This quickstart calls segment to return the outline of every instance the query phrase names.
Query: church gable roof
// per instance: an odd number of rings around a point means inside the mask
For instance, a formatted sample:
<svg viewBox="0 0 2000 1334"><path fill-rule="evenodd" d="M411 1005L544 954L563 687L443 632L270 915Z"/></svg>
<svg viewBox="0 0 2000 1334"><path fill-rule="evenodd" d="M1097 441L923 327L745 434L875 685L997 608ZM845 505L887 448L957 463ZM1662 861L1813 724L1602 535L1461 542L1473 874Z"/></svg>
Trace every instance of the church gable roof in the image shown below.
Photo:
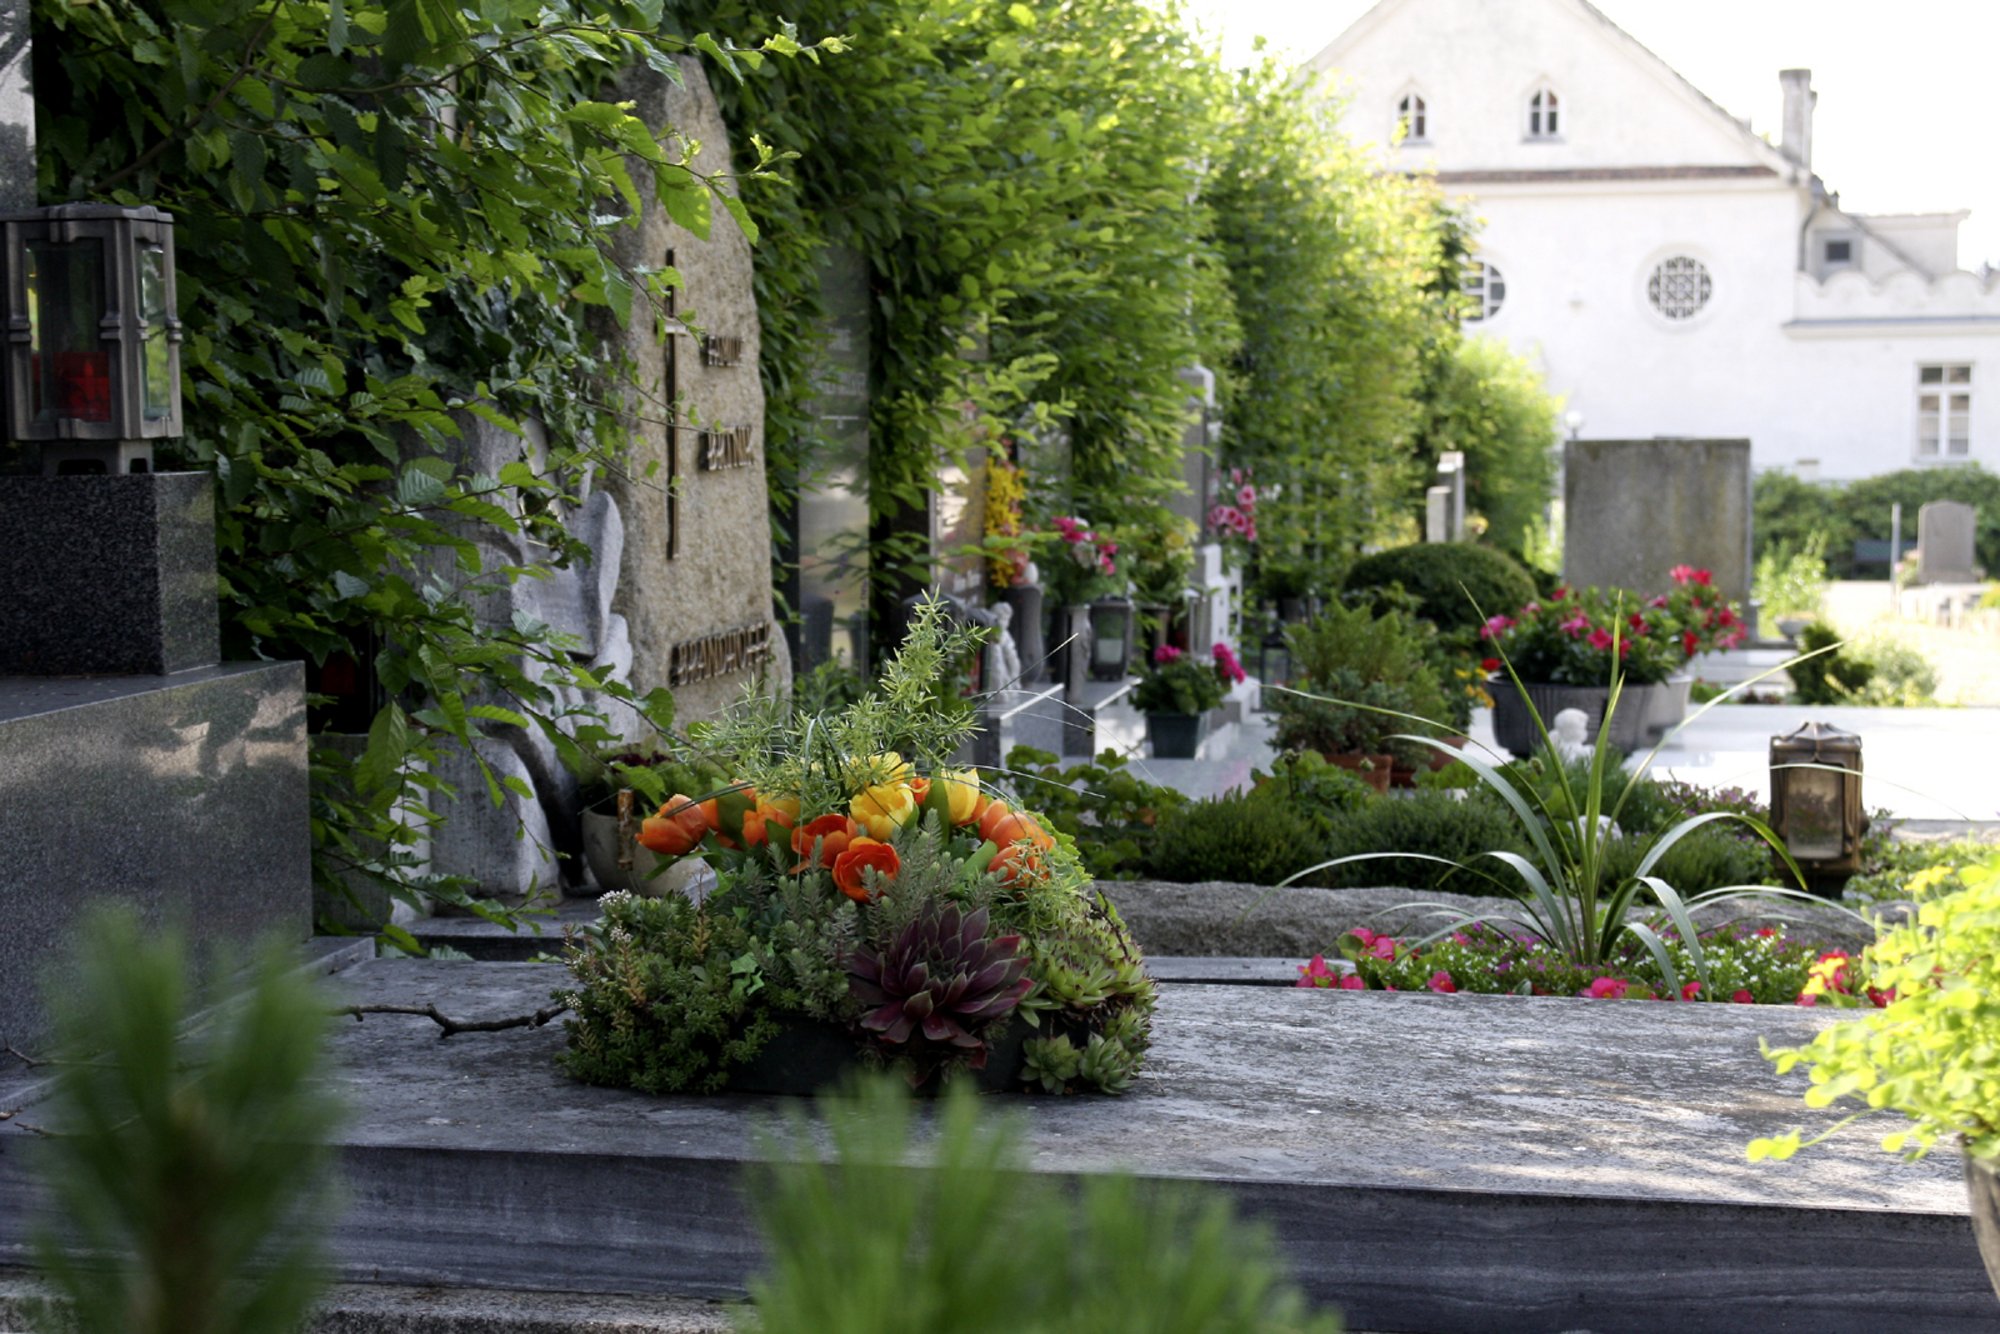
<svg viewBox="0 0 2000 1334"><path fill-rule="evenodd" d="M1382 121L1380 132L1364 122L1357 126L1363 138L1386 137L1390 121L1377 105L1388 91L1375 84L1419 80L1430 95L1435 155L1439 170L1567 173L1631 169L1728 169L1744 175L1799 175L1793 163L1586 0L1379 0L1308 63L1312 69L1342 72L1354 81L1354 114ZM1568 142L1522 148L1521 135L1494 104L1495 96L1525 102L1531 83L1543 79L1571 96ZM1450 106L1453 89L1467 90L1481 86L1482 106ZM1615 116L1617 133L1604 132Z"/></svg>

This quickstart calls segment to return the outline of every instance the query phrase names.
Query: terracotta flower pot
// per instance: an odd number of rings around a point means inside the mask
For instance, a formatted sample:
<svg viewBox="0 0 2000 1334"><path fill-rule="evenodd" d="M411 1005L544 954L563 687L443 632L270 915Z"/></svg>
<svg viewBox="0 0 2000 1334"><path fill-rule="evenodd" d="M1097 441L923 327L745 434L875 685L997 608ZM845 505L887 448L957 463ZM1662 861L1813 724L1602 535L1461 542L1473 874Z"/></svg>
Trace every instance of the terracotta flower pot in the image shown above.
<svg viewBox="0 0 2000 1334"><path fill-rule="evenodd" d="M1385 793L1389 790L1394 764L1393 756L1386 754L1368 754L1360 752L1349 752L1322 756L1326 761L1353 773L1380 793Z"/></svg>

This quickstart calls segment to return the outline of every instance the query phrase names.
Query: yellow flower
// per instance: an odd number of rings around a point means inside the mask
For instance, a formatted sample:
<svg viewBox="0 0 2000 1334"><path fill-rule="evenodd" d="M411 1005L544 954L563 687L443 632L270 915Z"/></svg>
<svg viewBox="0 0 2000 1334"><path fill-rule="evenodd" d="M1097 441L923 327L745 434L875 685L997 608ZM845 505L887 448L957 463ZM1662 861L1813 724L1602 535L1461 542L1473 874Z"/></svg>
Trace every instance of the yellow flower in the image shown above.
<svg viewBox="0 0 2000 1334"><path fill-rule="evenodd" d="M850 791L859 792L874 786L896 783L907 784L913 773L911 766L897 752L889 751L850 761L847 768L846 779Z"/></svg>
<svg viewBox="0 0 2000 1334"><path fill-rule="evenodd" d="M976 767L962 770L941 772L933 779L933 787L940 792L946 807L949 824L954 827L970 823L977 817L981 794L979 775Z"/></svg>
<svg viewBox="0 0 2000 1334"><path fill-rule="evenodd" d="M899 782L884 782L869 786L853 798L850 804L850 815L857 823L866 827L870 836L878 840L887 841L895 829L910 822L917 812L914 795L908 786Z"/></svg>

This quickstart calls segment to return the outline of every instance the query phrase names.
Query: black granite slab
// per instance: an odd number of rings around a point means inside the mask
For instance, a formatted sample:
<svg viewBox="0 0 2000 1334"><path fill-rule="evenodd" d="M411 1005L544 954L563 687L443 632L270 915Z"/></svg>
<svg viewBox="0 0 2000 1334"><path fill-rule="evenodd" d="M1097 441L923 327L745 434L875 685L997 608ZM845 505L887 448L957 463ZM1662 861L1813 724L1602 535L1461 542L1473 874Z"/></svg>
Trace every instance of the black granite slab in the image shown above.
<svg viewBox="0 0 2000 1334"><path fill-rule="evenodd" d="M121 476L0 477L0 675L61 675L102 673L166 674L214 664L220 657L212 477L205 473L155 473Z"/></svg>
<svg viewBox="0 0 2000 1334"><path fill-rule="evenodd" d="M266 933L303 941L312 931L303 668L291 663L211 667L170 676L60 680L0 677L0 1031L18 1044L36 1044L47 1029L36 983L56 959L73 924L93 900L111 898L135 904L148 921L180 921L196 945L238 952Z"/></svg>
<svg viewBox="0 0 2000 1334"><path fill-rule="evenodd" d="M1757 1052L1757 1038L1796 1044L1834 1017L1805 1009L1180 985L1164 987L1148 1071L1127 1098L1007 1099L1026 1120L1035 1171L1071 1177L1124 1167L1145 1178L1206 1181L1270 1223L1302 1282L1361 1329L1476 1334L1492 1331L1811 1331L1815 1334L1992 1331L2000 1314L1973 1243L1958 1163L1948 1152L1912 1166L1882 1152L1862 1127L1790 1164L1747 1163L1747 1140L1801 1123L1803 1076L1780 1079ZM340 1139L350 1204L336 1235L337 1262L349 1280L583 1292L737 1294L761 1260L740 1173L760 1151L756 1132L798 1101L750 1096L655 1097L573 1084L555 1069L561 1026L439 1039L426 1019L378 1015L337 1029L338 1090L354 1113ZM458 1017L496 1017L539 1007L567 975L556 966L373 960L334 979L352 1000L435 1004ZM32 1200L20 1163L33 1108L0 1125L0 1199ZM21 1262L21 1227L0 1210L0 1263Z"/></svg>

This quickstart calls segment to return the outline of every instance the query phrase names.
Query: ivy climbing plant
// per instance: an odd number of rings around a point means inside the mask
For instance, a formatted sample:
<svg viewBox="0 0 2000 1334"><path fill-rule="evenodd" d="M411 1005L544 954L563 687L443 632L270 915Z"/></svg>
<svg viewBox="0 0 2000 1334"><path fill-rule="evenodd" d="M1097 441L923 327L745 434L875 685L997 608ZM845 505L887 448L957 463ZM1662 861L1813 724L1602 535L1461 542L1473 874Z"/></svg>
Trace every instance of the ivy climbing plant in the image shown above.
<svg viewBox="0 0 2000 1334"><path fill-rule="evenodd" d="M637 302L659 302L676 276L618 267L604 241L645 207L629 162L649 165L654 203L700 234L717 202L755 235L741 204L684 164L687 144L601 95L618 72L641 63L678 80L677 53L699 50L724 69L755 69L767 56L819 56L776 23L754 44L662 34L658 2L488 0L474 7L440 0L34 0L41 198L155 204L175 214L185 346L186 461L216 473L225 655L367 664L383 699L358 761L328 747L314 751L315 875L331 888L356 869L463 902L465 887L416 874L409 848L453 795L433 773L441 747L466 749L494 729L538 728L567 760L643 719L664 726L672 700L591 674L562 635L527 619L495 627L474 612L482 592L588 556L561 521L591 469L619 464L630 371L595 331L593 308L622 323ZM480 418L514 434L532 417L548 439L486 476L459 466L463 432ZM617 719L563 708L558 686L599 690L629 714ZM541 557L482 568L480 532L504 533ZM491 801L524 787L474 756Z"/></svg>

